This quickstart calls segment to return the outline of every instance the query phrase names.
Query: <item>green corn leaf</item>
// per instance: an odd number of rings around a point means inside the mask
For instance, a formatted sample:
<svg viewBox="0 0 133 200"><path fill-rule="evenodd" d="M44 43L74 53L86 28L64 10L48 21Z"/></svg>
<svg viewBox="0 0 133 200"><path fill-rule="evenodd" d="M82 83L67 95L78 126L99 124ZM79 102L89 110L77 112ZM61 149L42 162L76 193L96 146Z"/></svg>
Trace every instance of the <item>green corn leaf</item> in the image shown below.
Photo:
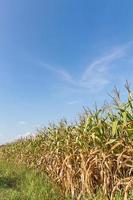
<svg viewBox="0 0 133 200"><path fill-rule="evenodd" d="M124 124L126 124L127 118L127 114L128 113L124 112L122 114Z"/></svg>
<svg viewBox="0 0 133 200"><path fill-rule="evenodd" d="M118 125L118 121L116 119L112 124L112 133L114 137L117 131Z"/></svg>

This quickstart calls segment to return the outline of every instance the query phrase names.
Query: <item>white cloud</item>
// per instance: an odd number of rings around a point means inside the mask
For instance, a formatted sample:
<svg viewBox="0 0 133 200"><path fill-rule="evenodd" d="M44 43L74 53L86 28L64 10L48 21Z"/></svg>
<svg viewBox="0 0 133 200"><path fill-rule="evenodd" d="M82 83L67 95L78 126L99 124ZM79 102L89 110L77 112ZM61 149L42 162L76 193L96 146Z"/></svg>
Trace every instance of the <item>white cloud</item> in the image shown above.
<svg viewBox="0 0 133 200"><path fill-rule="evenodd" d="M83 87L84 87L98 91L100 89L104 88L109 82L108 76L109 72L109 68L112 63L113 62L121 58L125 55L125 49L127 48L122 47L112 52L107 55L101 57L93 61L86 69L83 73L80 81L80 85Z"/></svg>
<svg viewBox="0 0 133 200"><path fill-rule="evenodd" d="M27 124L27 122L25 121L19 121L18 124L23 126Z"/></svg>
<svg viewBox="0 0 133 200"><path fill-rule="evenodd" d="M72 77L67 71L63 69L57 68L51 65L43 63L44 62L40 62L40 65L46 69L56 74L65 81L66 81L72 84L75 84L75 82Z"/></svg>
<svg viewBox="0 0 133 200"><path fill-rule="evenodd" d="M56 68L53 66L40 62L40 65L47 69L48 70L56 74L65 81L70 84L76 88L81 89L89 89L89 91L92 91L97 92L104 88L110 82L109 78L110 68L113 62L117 61L120 59L125 57L126 55L126 51L133 43L133 41L129 42L125 45L121 46L118 48L116 48L111 52L99 58L97 58L90 64L85 68L81 74L79 79L73 78L71 74L65 70L63 69Z"/></svg>
<svg viewBox="0 0 133 200"><path fill-rule="evenodd" d="M66 104L72 105L77 104L81 102L81 100L73 100L71 101L70 101Z"/></svg>
<svg viewBox="0 0 133 200"><path fill-rule="evenodd" d="M36 133L26 132L22 134L20 134L15 138L17 139L24 138L28 138L32 137L32 138L36 137Z"/></svg>

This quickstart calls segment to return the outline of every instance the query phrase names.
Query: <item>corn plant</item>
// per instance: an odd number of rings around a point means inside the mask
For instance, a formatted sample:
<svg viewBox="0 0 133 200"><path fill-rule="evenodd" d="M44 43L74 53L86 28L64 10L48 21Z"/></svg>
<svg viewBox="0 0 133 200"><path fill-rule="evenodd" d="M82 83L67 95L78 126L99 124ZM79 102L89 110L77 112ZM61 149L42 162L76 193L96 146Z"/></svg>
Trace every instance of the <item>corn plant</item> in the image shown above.
<svg viewBox="0 0 133 200"><path fill-rule="evenodd" d="M101 200L103 195L107 198L113 200L118 191L124 199L127 200L133 188L133 100L130 88L129 87L127 82L125 86L128 92L128 98L126 103L121 103L119 92L115 89L115 97L113 97L114 103L112 106L105 107L91 111L89 109L85 109L78 122L74 124L68 124L66 120L62 120L59 124L51 124L46 128L37 131L36 137L25 138L6 145L0 148L0 155L1 159L12 160L20 164L25 164L30 168L34 168L47 174L53 182L57 183L61 188L64 195L71 195L72 199L82 199L86 196L91 196L95 194L99 191L102 191L101 196Z"/></svg>

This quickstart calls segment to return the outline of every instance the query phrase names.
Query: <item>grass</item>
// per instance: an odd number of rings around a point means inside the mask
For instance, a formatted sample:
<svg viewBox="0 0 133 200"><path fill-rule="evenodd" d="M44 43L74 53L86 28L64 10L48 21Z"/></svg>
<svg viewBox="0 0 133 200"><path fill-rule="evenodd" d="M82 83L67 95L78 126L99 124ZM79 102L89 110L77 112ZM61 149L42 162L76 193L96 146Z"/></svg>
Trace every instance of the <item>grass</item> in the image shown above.
<svg viewBox="0 0 133 200"><path fill-rule="evenodd" d="M6 162L1 161L0 164L0 200L59 200L63 199L64 200L61 195L59 190L51 184L46 176L39 174L33 170L28 170L27 168L14 165L15 164L10 164Z"/></svg>
<svg viewBox="0 0 133 200"><path fill-rule="evenodd" d="M6 161L1 161L0 164L0 200L69 200L72 198L66 198L62 196L58 188L53 186L50 182L48 178L49 177L44 176L44 174L38 174L36 171L27 169L27 168L20 166L19 167L13 164L5 162ZM99 200L101 197L101 193L97 193L99 194L93 196L89 198L84 198L84 200ZM121 200L119 193L114 199L115 200ZM102 193L103 196L102 200L106 200L106 198Z"/></svg>
<svg viewBox="0 0 133 200"><path fill-rule="evenodd" d="M119 94L117 90L115 91L114 104L105 106L99 109L96 108L93 112L86 108L84 113L80 118L78 122L74 124L68 124L66 120L61 121L59 124L53 124L48 126L48 127L38 131L36 137L24 138L1 147L0 150L0 158L11 162L18 163L46 174L54 184L59 186L65 197L71 195L71 199L82 199L88 196L94 199L107 199L111 200L118 199L122 199L126 200L133 199L133 120L133 100L130 88L126 82L126 88L128 92L128 97L126 102L121 102Z"/></svg>

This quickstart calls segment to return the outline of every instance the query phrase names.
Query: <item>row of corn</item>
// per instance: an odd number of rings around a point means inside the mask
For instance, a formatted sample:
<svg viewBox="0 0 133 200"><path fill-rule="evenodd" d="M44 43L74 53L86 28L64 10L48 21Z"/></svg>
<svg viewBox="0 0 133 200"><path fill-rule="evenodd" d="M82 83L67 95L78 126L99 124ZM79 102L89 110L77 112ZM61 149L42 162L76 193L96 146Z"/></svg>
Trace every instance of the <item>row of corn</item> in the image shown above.
<svg viewBox="0 0 133 200"><path fill-rule="evenodd" d="M127 86L128 96L127 103L122 103L120 100L119 94L116 90L116 96L113 98L115 103L111 106L107 105L100 109L95 108L95 111L91 111L86 108L84 114L80 117L79 121L74 124L68 124L66 120L62 120L58 125L52 124L48 127L38 131L36 136L21 139L10 144L0 147L0 155L1 159L4 159L22 164L26 164L29 168L34 168L47 174L53 182L58 184L65 196L71 195L72 199L82 199L86 196L91 196L101 190L101 199L108 199L113 200L116 194L120 191L122 199L127 200L133 190L133 101L130 89Z"/></svg>

